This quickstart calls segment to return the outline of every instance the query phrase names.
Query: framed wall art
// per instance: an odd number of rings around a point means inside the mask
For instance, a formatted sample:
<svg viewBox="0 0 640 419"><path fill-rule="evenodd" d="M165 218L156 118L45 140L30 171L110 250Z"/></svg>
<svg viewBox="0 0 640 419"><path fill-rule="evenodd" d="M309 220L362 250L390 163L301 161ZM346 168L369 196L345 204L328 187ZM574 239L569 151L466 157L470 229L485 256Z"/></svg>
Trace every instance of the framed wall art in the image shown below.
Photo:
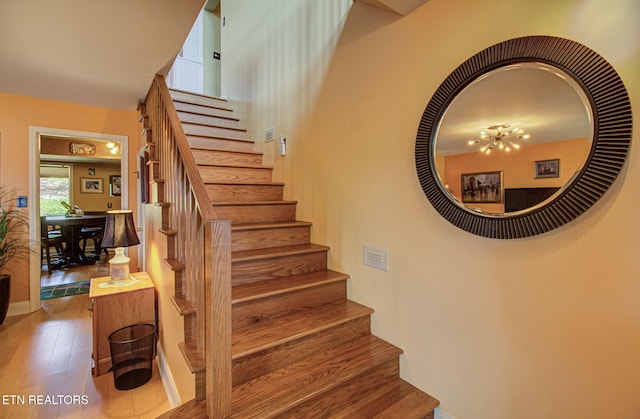
<svg viewBox="0 0 640 419"><path fill-rule="evenodd" d="M534 166L534 178L538 179L543 178L559 178L559 159L552 159L550 160L535 161Z"/></svg>
<svg viewBox="0 0 640 419"><path fill-rule="evenodd" d="M80 193L103 193L103 178L80 178Z"/></svg>
<svg viewBox="0 0 640 419"><path fill-rule="evenodd" d="M121 176L119 175L110 175L110 196L121 196Z"/></svg>
<svg viewBox="0 0 640 419"><path fill-rule="evenodd" d="M461 181L462 201L476 203L499 203L503 202L504 191L503 188L503 171L496 171L494 172L486 172L461 174Z"/></svg>

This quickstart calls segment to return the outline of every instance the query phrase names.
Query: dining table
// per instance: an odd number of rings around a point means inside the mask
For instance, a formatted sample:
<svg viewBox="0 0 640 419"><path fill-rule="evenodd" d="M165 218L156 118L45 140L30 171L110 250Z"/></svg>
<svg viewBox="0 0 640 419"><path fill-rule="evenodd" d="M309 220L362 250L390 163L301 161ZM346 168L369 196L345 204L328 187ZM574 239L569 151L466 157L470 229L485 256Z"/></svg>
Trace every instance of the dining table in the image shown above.
<svg viewBox="0 0 640 419"><path fill-rule="evenodd" d="M63 263L65 266L81 264L86 265L95 263L95 258L92 256L87 256L80 245L81 238L80 234L83 228L90 227L104 226L106 219L106 214L99 215L49 216L45 217L45 223L49 226L56 228L59 226L62 236L67 244L65 249L66 257Z"/></svg>

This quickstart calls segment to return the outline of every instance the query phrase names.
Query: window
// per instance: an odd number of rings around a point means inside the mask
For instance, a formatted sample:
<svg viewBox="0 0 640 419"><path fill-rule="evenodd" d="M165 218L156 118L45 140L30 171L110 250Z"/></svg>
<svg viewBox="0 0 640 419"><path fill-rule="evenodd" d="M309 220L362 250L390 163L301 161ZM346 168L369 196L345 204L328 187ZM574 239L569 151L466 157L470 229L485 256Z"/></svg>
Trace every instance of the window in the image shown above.
<svg viewBox="0 0 640 419"><path fill-rule="evenodd" d="M58 164L42 163L40 166L40 216L65 215L67 209L61 204L62 200L66 203L71 203L71 197L70 166L65 164Z"/></svg>

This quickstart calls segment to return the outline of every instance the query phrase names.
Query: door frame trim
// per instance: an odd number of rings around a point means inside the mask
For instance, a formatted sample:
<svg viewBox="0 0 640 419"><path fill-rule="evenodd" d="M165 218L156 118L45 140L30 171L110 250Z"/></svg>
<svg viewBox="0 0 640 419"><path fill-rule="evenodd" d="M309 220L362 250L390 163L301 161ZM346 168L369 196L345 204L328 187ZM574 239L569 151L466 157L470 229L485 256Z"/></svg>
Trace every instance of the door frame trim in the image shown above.
<svg viewBox="0 0 640 419"><path fill-rule="evenodd" d="M32 243L39 243L40 237L38 228L40 215L39 202L39 186L40 144L41 135L74 137L88 139L112 141L120 142L122 146L121 157L121 173L122 183L121 208L128 208L129 164L128 158L129 136L120 135L44 127L34 126L29 126L29 195L31 203L29 207L29 222L31 227L29 231L29 238ZM31 313L40 309L40 280L41 268L40 251L31 253L29 260L30 292L29 308Z"/></svg>

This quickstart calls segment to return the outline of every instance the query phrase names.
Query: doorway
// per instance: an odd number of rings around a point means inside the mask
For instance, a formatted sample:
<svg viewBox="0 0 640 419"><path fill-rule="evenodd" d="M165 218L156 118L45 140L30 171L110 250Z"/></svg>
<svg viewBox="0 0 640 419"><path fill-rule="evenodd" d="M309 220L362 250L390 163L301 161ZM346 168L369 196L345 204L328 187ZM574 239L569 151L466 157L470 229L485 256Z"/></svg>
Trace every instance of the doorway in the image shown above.
<svg viewBox="0 0 640 419"><path fill-rule="evenodd" d="M166 79L167 85L171 88L217 97L221 97L221 32L222 22L220 16L220 0L208 0L195 22Z"/></svg>
<svg viewBox="0 0 640 419"><path fill-rule="evenodd" d="M29 191L32 203L29 207L30 224L36 228L30 228L30 239L35 243L39 243L41 238L40 220L41 212L52 211L45 206L41 209L41 164L46 163L49 167L62 166L69 166L69 201L59 202L50 199L47 205L55 211L60 211L60 206L68 205L75 211L76 206L84 212L103 213L110 209L128 208L128 137L110 134L77 131L31 126L29 130L29 162L30 166ZM57 270L53 283L77 282L79 278L108 275L108 267L86 263L86 268L80 264L68 265L65 270ZM30 256L30 296L29 311L39 310L41 299L41 276L43 266L42 255L38 252ZM84 241L94 253L99 253L94 241ZM100 253L99 262L105 263L106 256ZM105 157L105 152L113 155ZM65 213L69 210L64 208Z"/></svg>

